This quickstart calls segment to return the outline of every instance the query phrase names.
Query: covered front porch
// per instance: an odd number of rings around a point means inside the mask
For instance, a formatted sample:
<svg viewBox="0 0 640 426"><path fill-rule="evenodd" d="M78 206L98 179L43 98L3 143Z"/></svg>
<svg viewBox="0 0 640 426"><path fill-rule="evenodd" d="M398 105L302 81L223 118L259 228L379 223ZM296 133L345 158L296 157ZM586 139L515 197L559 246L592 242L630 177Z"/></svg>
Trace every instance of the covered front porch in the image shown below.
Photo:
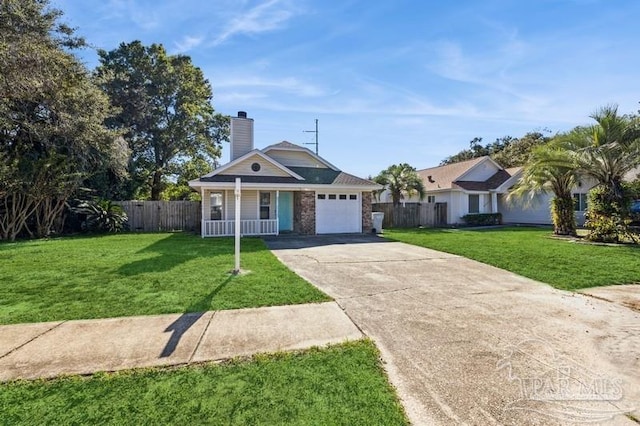
<svg viewBox="0 0 640 426"><path fill-rule="evenodd" d="M294 191L242 189L240 197L240 232L242 236L278 235L283 232L292 232L294 228ZM233 236L235 232L235 195L233 189L202 189L202 222L201 233L202 237L212 237Z"/></svg>

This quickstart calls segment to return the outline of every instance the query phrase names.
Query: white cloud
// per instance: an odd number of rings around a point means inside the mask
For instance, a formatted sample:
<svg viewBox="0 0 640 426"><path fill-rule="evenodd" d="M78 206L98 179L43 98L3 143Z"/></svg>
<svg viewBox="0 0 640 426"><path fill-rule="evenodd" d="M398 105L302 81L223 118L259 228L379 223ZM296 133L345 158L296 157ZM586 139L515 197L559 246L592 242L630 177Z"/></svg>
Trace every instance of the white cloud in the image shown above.
<svg viewBox="0 0 640 426"><path fill-rule="evenodd" d="M276 79L270 79L258 76L243 76L231 78L218 78L215 85L217 89L234 88L246 89L251 91L264 90L284 92L302 97L318 97L326 95L327 91L320 87L311 83L305 82L293 77L288 77Z"/></svg>
<svg viewBox="0 0 640 426"><path fill-rule="evenodd" d="M160 25L160 21L158 14L154 8L139 6L135 0L110 0L101 8L106 12L102 19L107 19L113 21L127 19L133 22L138 27L144 30L151 30L156 28Z"/></svg>
<svg viewBox="0 0 640 426"><path fill-rule="evenodd" d="M202 37L185 36L182 40L174 43L177 53L181 53L186 52L193 49L201 44L204 38Z"/></svg>
<svg viewBox="0 0 640 426"><path fill-rule="evenodd" d="M246 11L242 10L233 17L223 32L216 37L212 43L214 45L218 45L232 37L239 34L246 34L251 35L276 30L283 27L287 21L293 17L298 11L289 1L277 0L268 0Z"/></svg>

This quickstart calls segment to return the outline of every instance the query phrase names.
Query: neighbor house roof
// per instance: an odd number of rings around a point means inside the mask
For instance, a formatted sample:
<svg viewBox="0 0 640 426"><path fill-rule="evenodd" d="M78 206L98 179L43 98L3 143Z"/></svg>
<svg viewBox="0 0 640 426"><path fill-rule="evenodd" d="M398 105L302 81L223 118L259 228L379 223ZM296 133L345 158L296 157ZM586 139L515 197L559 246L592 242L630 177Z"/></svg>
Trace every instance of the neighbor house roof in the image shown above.
<svg viewBox="0 0 640 426"><path fill-rule="evenodd" d="M487 180L482 182L474 181L455 181L453 184L454 187L459 187L463 189L474 191L486 191L497 188L512 176L504 169L497 172Z"/></svg>
<svg viewBox="0 0 640 426"><path fill-rule="evenodd" d="M420 170L416 173L422 178L426 191L433 191L451 189L462 189L470 191L489 191L497 188L511 178L520 168L503 169L488 156L484 156L461 162ZM463 180L470 171L483 162L488 162L492 163L500 169L497 172L484 181Z"/></svg>
<svg viewBox="0 0 640 426"><path fill-rule="evenodd" d="M417 171L418 175L422 178L426 191L432 191L444 189L452 189L454 181L482 161L486 161L486 157L480 157L474 159L442 166L429 168Z"/></svg>

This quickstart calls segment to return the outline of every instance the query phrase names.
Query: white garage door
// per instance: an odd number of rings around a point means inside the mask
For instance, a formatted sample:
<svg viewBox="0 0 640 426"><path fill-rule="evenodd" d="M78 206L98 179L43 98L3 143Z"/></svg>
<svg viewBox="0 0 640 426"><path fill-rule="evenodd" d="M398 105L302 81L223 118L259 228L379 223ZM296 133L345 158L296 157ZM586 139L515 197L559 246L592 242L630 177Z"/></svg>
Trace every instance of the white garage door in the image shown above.
<svg viewBox="0 0 640 426"><path fill-rule="evenodd" d="M361 214L361 201L359 193L316 193L316 231L318 234L337 233L358 233L362 232Z"/></svg>

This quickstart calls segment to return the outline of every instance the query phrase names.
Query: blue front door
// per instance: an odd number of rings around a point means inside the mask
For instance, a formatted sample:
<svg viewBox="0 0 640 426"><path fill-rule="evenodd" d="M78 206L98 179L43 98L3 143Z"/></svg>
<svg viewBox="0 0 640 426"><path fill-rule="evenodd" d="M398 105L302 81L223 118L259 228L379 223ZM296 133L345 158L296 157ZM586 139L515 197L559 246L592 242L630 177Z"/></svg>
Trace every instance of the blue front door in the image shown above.
<svg viewBox="0 0 640 426"><path fill-rule="evenodd" d="M279 195L278 215L279 225L279 231L293 231L293 192L280 192Z"/></svg>

